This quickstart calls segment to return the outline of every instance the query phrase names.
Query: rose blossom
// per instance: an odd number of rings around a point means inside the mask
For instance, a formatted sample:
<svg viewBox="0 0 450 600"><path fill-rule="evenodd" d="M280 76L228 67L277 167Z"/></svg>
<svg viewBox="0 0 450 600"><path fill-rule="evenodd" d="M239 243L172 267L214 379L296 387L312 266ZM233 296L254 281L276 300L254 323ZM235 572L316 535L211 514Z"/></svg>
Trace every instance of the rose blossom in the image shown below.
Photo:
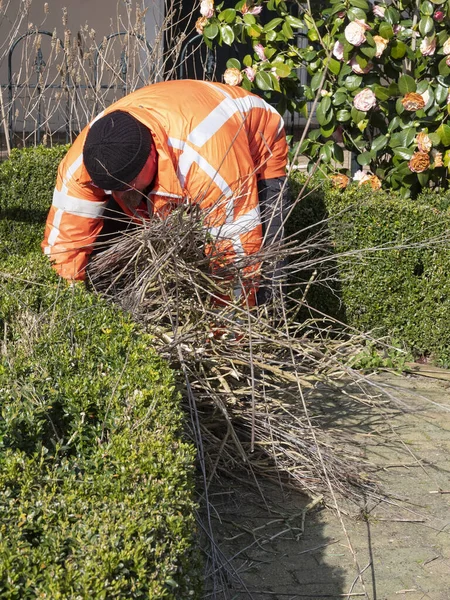
<svg viewBox="0 0 450 600"><path fill-rule="evenodd" d="M340 173L339 174L335 174L330 176L330 178L334 187L336 187L340 189L344 189L349 185L350 181L349 177L344 174Z"/></svg>
<svg viewBox="0 0 450 600"><path fill-rule="evenodd" d="M353 178L354 181L360 181L364 176L365 178L366 174L363 170L359 170L355 172Z"/></svg>
<svg viewBox="0 0 450 600"><path fill-rule="evenodd" d="M214 14L214 4L213 0L202 0L200 4L200 14L208 19L212 17Z"/></svg>
<svg viewBox="0 0 450 600"><path fill-rule="evenodd" d="M446 57L446 65L450 67L450 55Z"/></svg>
<svg viewBox="0 0 450 600"><path fill-rule="evenodd" d="M417 143L419 151L422 152L428 152L431 150L432 146L432 142L430 138L426 132L421 132L416 136L415 141Z"/></svg>
<svg viewBox="0 0 450 600"><path fill-rule="evenodd" d="M368 62L366 66L367 67L362 68L357 61L356 58L352 58L350 62L350 66L352 67L352 71L355 73L360 75L369 73L373 67L373 63Z"/></svg>
<svg viewBox="0 0 450 600"><path fill-rule="evenodd" d="M422 55L426 56L430 56L434 54L436 50L436 38L424 38L421 43L420 46L420 51Z"/></svg>
<svg viewBox="0 0 450 600"><path fill-rule="evenodd" d="M443 161L443 154L435 149L431 150L431 155L433 159L435 168L444 166Z"/></svg>
<svg viewBox="0 0 450 600"><path fill-rule="evenodd" d="M449 38L444 42L443 47L443 51L444 55L450 55L450 38Z"/></svg>
<svg viewBox="0 0 450 600"><path fill-rule="evenodd" d="M376 97L373 91L368 88L365 88L354 97L353 103L356 109L361 111L366 112L376 106Z"/></svg>
<svg viewBox="0 0 450 600"><path fill-rule="evenodd" d="M332 53L336 59L341 60L343 60L344 54L344 47L342 43L340 41L336 41L334 45Z"/></svg>
<svg viewBox="0 0 450 600"><path fill-rule="evenodd" d="M394 34L396 34L396 35L401 32L405 30L405 27L399 24L398 24L393 27Z"/></svg>
<svg viewBox="0 0 450 600"><path fill-rule="evenodd" d="M434 20L439 23L440 23L444 20L445 16L444 12L440 10L436 10L433 16Z"/></svg>
<svg viewBox="0 0 450 600"><path fill-rule="evenodd" d="M421 95L424 101L425 105L427 105L430 98L430 97L428 89L421 94Z"/></svg>
<svg viewBox="0 0 450 600"><path fill-rule="evenodd" d="M205 17L201 17L197 19L195 26L196 32L199 34L203 34L204 27L207 25L208 21L209 20Z"/></svg>
<svg viewBox="0 0 450 600"><path fill-rule="evenodd" d="M373 38L373 39L376 44L376 50L375 57L379 59L388 45L389 41L381 36L377 35L376 34Z"/></svg>
<svg viewBox="0 0 450 600"><path fill-rule="evenodd" d="M242 6L241 10L241 14L249 14L256 15L260 14L263 8L263 6L262 5L252 6L248 7L246 3Z"/></svg>
<svg viewBox="0 0 450 600"><path fill-rule="evenodd" d="M410 160L408 164L409 169L413 172L418 173L424 172L429 168L430 164L430 158L427 152L419 152L414 153Z"/></svg>
<svg viewBox="0 0 450 600"><path fill-rule="evenodd" d="M250 82L253 82L255 78L256 74L256 70L249 66L244 69L244 73L245 73Z"/></svg>
<svg viewBox="0 0 450 600"><path fill-rule="evenodd" d="M264 62L268 60L265 55L265 49L263 45L261 44L256 44L253 48L259 59Z"/></svg>
<svg viewBox="0 0 450 600"><path fill-rule="evenodd" d="M373 14L378 17L383 18L384 18L385 12L386 9L384 7L376 5L374 5L372 9Z"/></svg>
<svg viewBox="0 0 450 600"><path fill-rule="evenodd" d="M414 112L422 109L425 107L425 103L424 99L422 95L414 92L409 92L402 98L401 102L406 111Z"/></svg>
<svg viewBox="0 0 450 600"><path fill-rule="evenodd" d="M346 27L344 33L346 40L350 43L355 46L359 46L363 44L366 40L365 32L365 28L355 21L351 21Z"/></svg>
<svg viewBox="0 0 450 600"><path fill-rule="evenodd" d="M235 86L239 85L242 81L242 75L239 69L235 68L227 68L223 76L224 80L226 84L231 86Z"/></svg>

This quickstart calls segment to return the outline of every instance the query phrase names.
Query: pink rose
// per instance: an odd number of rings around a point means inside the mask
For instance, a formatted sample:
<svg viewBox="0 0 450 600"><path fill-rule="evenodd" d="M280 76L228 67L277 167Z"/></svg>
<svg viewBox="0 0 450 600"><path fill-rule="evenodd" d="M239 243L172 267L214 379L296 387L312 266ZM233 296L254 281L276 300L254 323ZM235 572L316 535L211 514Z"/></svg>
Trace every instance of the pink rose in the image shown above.
<svg viewBox="0 0 450 600"><path fill-rule="evenodd" d="M342 61L344 56L344 47L342 43L338 41L336 41L334 45L333 50L332 52L335 58Z"/></svg>
<svg viewBox="0 0 450 600"><path fill-rule="evenodd" d="M355 181L359 181L363 178L366 177L366 173L364 171L360 170L359 170L357 171L356 171L353 177L354 182Z"/></svg>
<svg viewBox="0 0 450 600"><path fill-rule="evenodd" d="M202 0L200 6L200 14L204 17L209 19L210 18L214 15L214 4L213 0Z"/></svg>
<svg viewBox="0 0 450 600"><path fill-rule="evenodd" d="M249 8L246 3L242 6L241 11L242 14L247 14L256 15L260 14L263 8L263 6L262 5L252 6Z"/></svg>
<svg viewBox="0 0 450 600"><path fill-rule="evenodd" d="M396 35L401 32L405 30L405 27L401 25L398 24L393 27L394 34L396 34ZM415 32L414 32L412 33L417 33Z"/></svg>
<svg viewBox="0 0 450 600"><path fill-rule="evenodd" d="M436 50L436 38L424 38L421 43L420 46L420 51L422 55L426 56L430 56L434 54Z"/></svg>
<svg viewBox="0 0 450 600"><path fill-rule="evenodd" d="M446 65L450 67L450 56L447 56L446 59Z"/></svg>
<svg viewBox="0 0 450 600"><path fill-rule="evenodd" d="M238 68L227 68L223 76L224 80L224 81L227 85L234 86L235 86L239 85L242 81L242 75Z"/></svg>
<svg viewBox="0 0 450 600"><path fill-rule="evenodd" d="M443 51L444 55L450 55L450 38L449 38L444 42L443 47Z"/></svg>
<svg viewBox="0 0 450 600"><path fill-rule="evenodd" d="M368 88L365 88L354 97L353 103L356 109L361 111L366 112L375 107L377 102L376 97L373 91Z"/></svg>
<svg viewBox="0 0 450 600"><path fill-rule="evenodd" d="M355 21L351 21L346 27L344 33L345 37L348 42L354 46L361 46L366 40L365 32L365 28Z"/></svg>
<svg viewBox="0 0 450 600"><path fill-rule="evenodd" d="M256 44L253 48L259 59L264 62L268 60L265 55L265 49L263 45L261 44Z"/></svg>
<svg viewBox="0 0 450 600"><path fill-rule="evenodd" d="M390 41L378 35L373 36L376 46L376 52L375 56L376 58L380 58L387 46L389 42Z"/></svg>
<svg viewBox="0 0 450 600"><path fill-rule="evenodd" d="M434 20L439 23L440 23L444 20L445 16L444 12L440 10L436 10L433 16Z"/></svg>
<svg viewBox="0 0 450 600"><path fill-rule="evenodd" d="M250 82L253 82L255 78L256 74L256 70L249 66L244 69L244 73L245 73Z"/></svg>
<svg viewBox="0 0 450 600"><path fill-rule="evenodd" d="M350 66L351 66L353 72L360 75L369 73L373 67L373 63L368 62L366 66L367 67L362 68L357 61L356 58L352 58L350 62Z"/></svg>
<svg viewBox="0 0 450 600"><path fill-rule="evenodd" d="M376 5L374 5L372 9L374 15L380 18L384 18L386 8Z"/></svg>

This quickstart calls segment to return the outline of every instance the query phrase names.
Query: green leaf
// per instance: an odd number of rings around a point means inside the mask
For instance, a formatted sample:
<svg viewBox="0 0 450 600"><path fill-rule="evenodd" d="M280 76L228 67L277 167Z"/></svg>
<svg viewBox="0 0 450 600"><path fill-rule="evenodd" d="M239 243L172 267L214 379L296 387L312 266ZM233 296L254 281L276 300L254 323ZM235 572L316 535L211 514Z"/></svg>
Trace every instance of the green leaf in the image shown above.
<svg viewBox="0 0 450 600"><path fill-rule="evenodd" d="M351 7L348 11L347 15L350 20L360 19L362 20L366 20L367 18L365 11L359 8L355 7Z"/></svg>
<svg viewBox="0 0 450 600"><path fill-rule="evenodd" d="M282 28L282 32L286 37L287 39L291 39L295 36L294 35L292 28L288 22L286 20L283 24Z"/></svg>
<svg viewBox="0 0 450 600"><path fill-rule="evenodd" d="M449 92L449 88L443 86L439 84L438 84L435 89L435 99L438 104L448 103L447 102L447 100Z"/></svg>
<svg viewBox="0 0 450 600"><path fill-rule="evenodd" d="M240 70L241 70L241 65L239 60L235 58L230 58L226 63L226 67L229 68L234 68Z"/></svg>
<svg viewBox="0 0 450 600"><path fill-rule="evenodd" d="M390 48L390 53L391 57L397 60L402 59L405 55L407 51L407 47L405 43L400 40L395 40L392 44Z"/></svg>
<svg viewBox="0 0 450 600"><path fill-rule="evenodd" d="M210 23L203 29L203 34L206 38L211 39L212 39L216 38L219 32L219 28L217 24L215 23Z"/></svg>
<svg viewBox="0 0 450 600"><path fill-rule="evenodd" d="M450 145L450 126L445 124L442 124L437 130L437 132L436 132L439 136L441 142L445 147L449 147Z"/></svg>
<svg viewBox="0 0 450 600"><path fill-rule="evenodd" d="M328 67L331 72L332 73L337 76L339 74L341 67L341 63L338 61L332 58L331 57L328 61Z"/></svg>
<svg viewBox="0 0 450 600"><path fill-rule="evenodd" d="M427 1L422 2L420 6L420 11L423 15L432 16L434 11L434 7L430 1L426 0Z"/></svg>
<svg viewBox="0 0 450 600"><path fill-rule="evenodd" d="M251 66L252 66L253 62L251 55L246 55L245 57L244 55L243 62L244 66L248 67Z"/></svg>
<svg viewBox="0 0 450 600"><path fill-rule="evenodd" d="M223 21L227 23L231 23L235 20L236 14L236 10L232 8L228 8L219 13L218 18L221 21Z"/></svg>
<svg viewBox="0 0 450 600"><path fill-rule="evenodd" d="M330 109L332 104L330 96L324 96L321 101L319 106L321 107L324 114L327 114Z"/></svg>
<svg viewBox="0 0 450 600"><path fill-rule="evenodd" d="M392 27L393 26L386 22L384 22L380 24L379 31L379 35L384 38L389 40L390 39L394 36L394 32Z"/></svg>
<svg viewBox="0 0 450 600"><path fill-rule="evenodd" d="M369 6L367 1L365 0L350 0L350 5L354 7L359 8L366 11L369 10Z"/></svg>
<svg viewBox="0 0 450 600"><path fill-rule="evenodd" d="M398 84L400 92L404 95L410 92L415 92L417 88L416 83L416 82L411 76L407 75L403 75L398 79Z"/></svg>
<svg viewBox="0 0 450 600"><path fill-rule="evenodd" d="M376 47L368 46L361 46L359 50L365 56L370 59L374 57L376 53Z"/></svg>
<svg viewBox="0 0 450 600"><path fill-rule="evenodd" d="M350 120L351 118L351 112L346 109L342 109L337 111L336 116L337 121L341 122L345 122Z"/></svg>
<svg viewBox="0 0 450 600"><path fill-rule="evenodd" d="M373 159L372 153L370 152L364 152L357 156L357 161L359 165L364 166L370 164L370 163Z"/></svg>
<svg viewBox="0 0 450 600"><path fill-rule="evenodd" d="M324 106L323 101L327 98L323 98L317 107L316 112L316 116L318 123L322 126L326 125L333 119L334 115L333 110L328 110L326 103Z"/></svg>
<svg viewBox="0 0 450 600"><path fill-rule="evenodd" d="M276 74L281 78L283 78L288 77L291 73L292 69L291 68L288 64L284 63L277 63L273 66L275 66Z"/></svg>
<svg viewBox="0 0 450 600"><path fill-rule="evenodd" d="M431 141L434 146L438 145L440 142L440 138L438 133L436 132L431 132L433 133L428 133L428 135Z"/></svg>
<svg viewBox="0 0 450 600"><path fill-rule="evenodd" d="M330 145L326 144L322 148L320 152L319 157L324 163L329 163L331 162L332 154L332 149Z"/></svg>
<svg viewBox="0 0 450 600"><path fill-rule="evenodd" d="M311 91L316 92L319 88L323 77L323 73L320 71L314 75L311 80Z"/></svg>
<svg viewBox="0 0 450 600"><path fill-rule="evenodd" d="M351 116L355 124L357 124L366 118L366 113L362 111L357 110L355 107L352 107L351 112Z"/></svg>
<svg viewBox="0 0 450 600"><path fill-rule="evenodd" d="M291 15L287 15L285 19L291 26L291 27L298 28L302 28L304 27L304 23L299 19Z"/></svg>
<svg viewBox="0 0 450 600"><path fill-rule="evenodd" d="M416 135L416 130L414 127L410 127L392 135L390 139L390 145L392 148L399 147L408 147L412 144L414 139Z"/></svg>
<svg viewBox="0 0 450 600"><path fill-rule="evenodd" d="M350 75L350 76L346 78L344 83L345 87L351 91L355 91L357 89L361 87L362 83L363 80L361 76L355 75Z"/></svg>
<svg viewBox="0 0 450 600"><path fill-rule="evenodd" d="M419 24L419 31L422 36L425 37L434 30L434 23L433 19L429 16L424 16L420 19Z"/></svg>
<svg viewBox="0 0 450 600"><path fill-rule="evenodd" d="M263 27L263 31L266 32L270 31L275 29L285 21L281 18L275 18L270 21Z"/></svg>
<svg viewBox="0 0 450 600"><path fill-rule="evenodd" d="M417 173L418 180L421 186L424 187L427 185L430 177L430 171L428 170L422 173Z"/></svg>
<svg viewBox="0 0 450 600"><path fill-rule="evenodd" d="M231 46L235 39L234 32L230 25L222 25L221 28L221 32L223 40L226 45Z"/></svg>
<svg viewBox="0 0 450 600"><path fill-rule="evenodd" d="M272 82L272 78L271 78L269 73L265 71L259 71L256 75L255 81L258 88L264 91L268 91L273 89Z"/></svg>
<svg viewBox="0 0 450 600"><path fill-rule="evenodd" d="M388 138L384 135L380 135L372 141L371 147L371 151L376 152L378 152L384 148L385 148L388 142Z"/></svg>
<svg viewBox="0 0 450 600"><path fill-rule="evenodd" d="M321 126L320 131L322 135L326 138L330 137L334 132L336 127L336 122L334 118L332 118L328 124Z"/></svg>
<svg viewBox="0 0 450 600"><path fill-rule="evenodd" d="M395 8L391 7L390 7L386 9L384 16L385 21L389 24L393 25L398 23L400 19L400 14Z"/></svg>
<svg viewBox="0 0 450 600"><path fill-rule="evenodd" d="M334 143L333 146L333 156L336 161L342 164L344 161L344 152L343 148L336 143Z"/></svg>
<svg viewBox="0 0 450 600"><path fill-rule="evenodd" d="M399 157L405 160L410 160L412 156L414 153L414 149L410 148L402 147L397 147L392 151L394 151L394 155Z"/></svg>
<svg viewBox="0 0 450 600"><path fill-rule="evenodd" d="M243 17L244 23L248 25L254 25L256 22L256 18L254 15L246 13Z"/></svg>
<svg viewBox="0 0 450 600"><path fill-rule="evenodd" d="M380 101L384 101L388 100L391 96L389 89L380 85L375 85L374 87L374 91L375 95Z"/></svg>
<svg viewBox="0 0 450 600"><path fill-rule="evenodd" d="M392 82L388 87L389 92L391 97L395 97L400 95L400 92L398 84L394 82Z"/></svg>
<svg viewBox="0 0 450 600"><path fill-rule="evenodd" d="M446 62L447 58L446 55L439 63L438 68L439 74L443 77L447 77L450 73L450 67L449 67Z"/></svg>
<svg viewBox="0 0 450 600"><path fill-rule="evenodd" d="M347 94L343 92L337 92L333 97L333 103L335 106L339 106L343 104L347 101Z"/></svg>

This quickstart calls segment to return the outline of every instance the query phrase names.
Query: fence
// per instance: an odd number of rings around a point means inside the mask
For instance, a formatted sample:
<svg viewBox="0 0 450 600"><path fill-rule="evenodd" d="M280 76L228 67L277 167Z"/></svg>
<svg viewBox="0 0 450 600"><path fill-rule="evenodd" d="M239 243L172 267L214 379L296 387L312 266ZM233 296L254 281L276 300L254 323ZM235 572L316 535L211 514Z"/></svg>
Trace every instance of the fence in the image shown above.
<svg viewBox="0 0 450 600"><path fill-rule="evenodd" d="M9 152L11 147L72 142L81 129L101 110L122 96L144 85L165 79L186 78L213 80L218 79L218 58L215 52L207 48L200 34L186 39L169 53L160 53L149 45L142 35L122 31L110 34L97 46L86 29L72 39L68 36L64 39L57 38L52 32L40 30L30 30L16 39L10 47L7 58L8 81L1 85L0 104L3 129L0 135L2 150ZM304 122L299 115L286 115L288 132L301 127Z"/></svg>

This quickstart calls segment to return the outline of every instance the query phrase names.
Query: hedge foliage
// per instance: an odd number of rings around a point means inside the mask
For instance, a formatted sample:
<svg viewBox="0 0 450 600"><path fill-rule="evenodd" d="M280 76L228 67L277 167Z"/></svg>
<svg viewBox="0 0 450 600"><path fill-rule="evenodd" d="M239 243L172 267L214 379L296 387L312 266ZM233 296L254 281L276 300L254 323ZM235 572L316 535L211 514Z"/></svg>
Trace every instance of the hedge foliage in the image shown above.
<svg viewBox="0 0 450 600"><path fill-rule="evenodd" d="M398 194L370 190L370 186L351 186L344 191L314 183L309 194L298 205L290 224L291 231L301 229L328 217L328 233L337 261L339 280L334 286L332 292L325 293L322 286L317 301L317 286L313 285L309 301L322 310L336 314L360 330L371 331L378 336L387 336L401 343L416 356L431 355L445 365L450 364L450 330L448 326L450 310L450 252L447 233L450 229L450 194L437 194L427 190L416 201L406 200ZM294 194L299 192L302 176L297 173L290 179ZM433 239L441 239L441 243L432 243Z"/></svg>
<svg viewBox="0 0 450 600"><path fill-rule="evenodd" d="M194 541L195 533L193 485L194 449L182 439L182 412L175 388L174 374L153 350L151 337L139 329L128 316L86 290L81 283L71 287L55 275L39 248L57 165L65 149L41 149L13 152L11 160L0 165L1 238L0 266L0 394L2 398L0 428L0 597L10 599L123 598L182 599L199 596L198 558Z"/></svg>

